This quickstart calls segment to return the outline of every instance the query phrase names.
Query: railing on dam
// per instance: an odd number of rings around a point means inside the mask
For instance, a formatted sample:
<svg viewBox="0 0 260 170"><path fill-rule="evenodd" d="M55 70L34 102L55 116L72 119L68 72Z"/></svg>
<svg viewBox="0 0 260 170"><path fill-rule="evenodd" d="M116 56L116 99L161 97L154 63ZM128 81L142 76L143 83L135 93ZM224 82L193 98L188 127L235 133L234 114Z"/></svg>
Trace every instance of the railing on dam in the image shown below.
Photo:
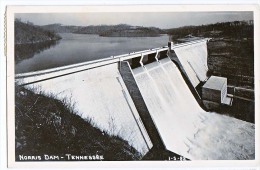
<svg viewBox="0 0 260 170"><path fill-rule="evenodd" d="M182 47L201 42L206 41L208 41L208 39L202 39L200 40L177 44L166 46L135 52L131 52L131 53L114 56L111 56L107 58L84 62L60 67L54 68L38 71L30 72L26 73L16 74L15 77L16 82L20 85L24 85L46 80L75 73L102 66L110 64L133 59L137 59L137 63L141 65L143 65L143 60L145 55L146 56L153 54L152 58L153 57L156 61L157 60L159 59L157 57L159 53L167 52L169 49L172 50Z"/></svg>
<svg viewBox="0 0 260 170"><path fill-rule="evenodd" d="M16 74L15 78L17 79L32 76L36 76L55 72L62 71L70 69L72 72L75 71L80 71L83 66L89 66L87 65L91 66L86 68L92 68L96 67L113 63L121 61L123 61L138 57L140 57L143 55L148 55L154 53L168 50L168 47L166 46L163 47L146 50L136 52L132 52L132 53L115 56L112 56L107 58L90 61L85 62L81 63L73 64L71 65L54 68L49 69L45 70L38 71L26 73ZM79 68L80 69L75 69L75 68Z"/></svg>

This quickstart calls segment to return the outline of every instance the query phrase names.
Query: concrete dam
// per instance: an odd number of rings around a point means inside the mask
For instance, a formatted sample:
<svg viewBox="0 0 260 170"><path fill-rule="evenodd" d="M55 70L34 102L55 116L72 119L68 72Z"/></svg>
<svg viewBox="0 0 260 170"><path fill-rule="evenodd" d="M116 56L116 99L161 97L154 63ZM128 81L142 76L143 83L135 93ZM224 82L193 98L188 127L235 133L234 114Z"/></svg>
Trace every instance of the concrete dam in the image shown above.
<svg viewBox="0 0 260 170"><path fill-rule="evenodd" d="M230 104L232 99L229 99L225 90L225 80L220 90L221 101L205 98L198 93L196 89L198 85L206 83L211 77L207 76L208 67L207 64L207 39L197 41L173 45L171 42L168 46L131 53L88 62L40 71L18 74L15 78L17 84L33 90L35 92L42 92L56 96L57 99L66 99L74 105L76 111L82 118L91 119L93 125L110 134L118 136L122 138L135 148L145 157L151 150L155 149L164 150L170 157L171 153L180 155L191 160L244 159L255 159L255 136L254 124L216 113L207 111L207 106L222 104ZM214 91L211 96L218 98L218 91ZM212 92L207 91L207 94Z"/></svg>

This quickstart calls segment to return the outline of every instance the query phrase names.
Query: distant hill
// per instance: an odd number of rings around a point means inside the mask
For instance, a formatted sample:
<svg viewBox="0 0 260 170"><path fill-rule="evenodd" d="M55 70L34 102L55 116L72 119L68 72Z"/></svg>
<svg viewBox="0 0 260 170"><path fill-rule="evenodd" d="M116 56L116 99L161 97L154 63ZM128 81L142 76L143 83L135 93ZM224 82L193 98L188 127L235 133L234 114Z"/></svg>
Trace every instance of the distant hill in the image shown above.
<svg viewBox="0 0 260 170"><path fill-rule="evenodd" d="M253 22L254 21L251 20L247 21L242 21L224 22L212 24L196 26L187 26L176 28L169 29L165 30L168 34L172 35L172 38L175 39L182 38L188 35L190 35L198 37L210 37L215 38L219 37L240 38L246 37L249 38L253 38Z"/></svg>
<svg viewBox="0 0 260 170"><path fill-rule="evenodd" d="M48 24L50 25L45 25L40 27L43 28L45 30L47 30L58 33L70 33L78 31L78 29L79 29L83 28L80 26L66 26L59 24Z"/></svg>
<svg viewBox="0 0 260 170"><path fill-rule="evenodd" d="M97 34L101 36L122 37L141 37L154 36L158 36L161 34L165 33L164 31L158 28L152 27L131 26L129 25L124 24L112 25L99 25L81 26L64 26L60 24L52 24L50 25L41 26L43 27L41 28L51 31L59 33L67 33L88 34Z"/></svg>
<svg viewBox="0 0 260 170"><path fill-rule="evenodd" d="M99 34L99 35L103 34L103 35L107 32L119 30L125 30L130 28L131 26L124 24L121 24L117 25L100 25L94 26L94 25L83 27L74 33L85 34Z"/></svg>
<svg viewBox="0 0 260 170"><path fill-rule="evenodd" d="M160 34L166 33L164 32L158 28L152 27L135 27L129 26L128 28L124 29L112 29L108 31L104 32L98 35L100 35L100 36L117 37L153 37L160 36Z"/></svg>
<svg viewBox="0 0 260 170"><path fill-rule="evenodd" d="M20 21L21 20L15 20L15 44L31 44L36 43L49 41L53 40L57 40L61 39L61 37L55 33L51 31L47 30L44 30L44 29L29 22L25 23Z"/></svg>

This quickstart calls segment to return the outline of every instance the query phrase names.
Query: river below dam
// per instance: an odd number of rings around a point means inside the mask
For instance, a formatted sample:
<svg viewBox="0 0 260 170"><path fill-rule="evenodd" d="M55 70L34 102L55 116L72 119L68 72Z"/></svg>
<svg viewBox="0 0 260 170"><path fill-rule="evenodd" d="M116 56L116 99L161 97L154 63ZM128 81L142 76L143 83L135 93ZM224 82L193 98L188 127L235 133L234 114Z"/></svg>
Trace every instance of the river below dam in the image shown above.
<svg viewBox="0 0 260 170"><path fill-rule="evenodd" d="M168 35L162 35L158 37L102 37L98 35L94 34L83 34L63 33L59 33L62 38L60 41L44 43L25 45L20 45L16 46L15 51L16 58L19 58L19 61L16 61L15 72L20 73L42 70L67 65L94 60L122 54L154 48L159 47L166 46L169 39Z"/></svg>

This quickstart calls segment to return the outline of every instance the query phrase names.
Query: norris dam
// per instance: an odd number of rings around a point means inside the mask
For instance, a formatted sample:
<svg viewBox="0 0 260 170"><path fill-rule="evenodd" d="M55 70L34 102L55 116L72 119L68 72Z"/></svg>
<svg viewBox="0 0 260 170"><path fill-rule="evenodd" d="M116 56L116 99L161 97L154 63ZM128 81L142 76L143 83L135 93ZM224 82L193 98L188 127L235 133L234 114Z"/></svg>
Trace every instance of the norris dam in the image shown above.
<svg viewBox="0 0 260 170"><path fill-rule="evenodd" d="M208 76L208 70L207 59L208 55L207 46L209 39L200 40L178 44L168 43L168 46L120 55L97 60L28 73L16 74L15 80L18 85L38 91L42 91L46 94L53 94L59 99L69 98L82 118L91 119L96 127L112 135L119 136L141 153L144 160L152 152L160 152L167 159L173 155L179 155L190 160L200 160L255 159L255 124L214 112L217 108L226 107L232 107L233 96L228 94L227 87L227 81L226 77Z"/></svg>

